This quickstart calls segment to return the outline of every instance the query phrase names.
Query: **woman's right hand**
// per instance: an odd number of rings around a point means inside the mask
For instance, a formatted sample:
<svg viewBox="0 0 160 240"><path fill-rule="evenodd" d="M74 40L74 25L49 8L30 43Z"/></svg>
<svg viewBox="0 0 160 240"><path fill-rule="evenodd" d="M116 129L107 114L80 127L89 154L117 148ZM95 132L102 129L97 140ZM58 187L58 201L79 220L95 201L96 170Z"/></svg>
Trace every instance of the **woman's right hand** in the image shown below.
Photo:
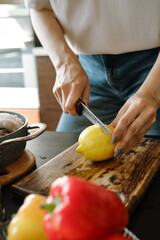
<svg viewBox="0 0 160 240"><path fill-rule="evenodd" d="M69 61L69 60L65 63L56 68L56 79L55 84L53 88L53 92L62 109L64 113L68 113L72 115L77 115L76 108L75 110L75 105L80 96L87 106L89 102L89 99L90 87L88 77L86 73L82 67L79 61L77 56L75 56L75 58Z"/></svg>
<svg viewBox="0 0 160 240"><path fill-rule="evenodd" d="M75 107L77 100L81 97L87 106L90 100L89 99L90 87L88 77L81 65L78 58L68 45L64 37L64 32L62 27L59 22L53 10L49 9L42 9L38 10L34 9L31 9L30 12L32 24L39 39L41 43L46 50L56 70L56 79L53 91L54 94L63 111L72 115L77 115Z"/></svg>

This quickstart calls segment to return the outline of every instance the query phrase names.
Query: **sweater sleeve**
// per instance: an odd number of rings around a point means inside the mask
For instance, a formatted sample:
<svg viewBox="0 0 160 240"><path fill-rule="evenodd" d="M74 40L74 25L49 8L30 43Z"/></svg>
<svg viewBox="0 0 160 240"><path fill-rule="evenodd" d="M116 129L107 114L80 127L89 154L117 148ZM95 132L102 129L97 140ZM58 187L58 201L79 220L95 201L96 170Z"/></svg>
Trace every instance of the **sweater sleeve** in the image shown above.
<svg viewBox="0 0 160 240"><path fill-rule="evenodd" d="M51 5L49 0L24 0L25 6L28 8L35 9L39 10L38 9L48 8L46 9L51 9Z"/></svg>

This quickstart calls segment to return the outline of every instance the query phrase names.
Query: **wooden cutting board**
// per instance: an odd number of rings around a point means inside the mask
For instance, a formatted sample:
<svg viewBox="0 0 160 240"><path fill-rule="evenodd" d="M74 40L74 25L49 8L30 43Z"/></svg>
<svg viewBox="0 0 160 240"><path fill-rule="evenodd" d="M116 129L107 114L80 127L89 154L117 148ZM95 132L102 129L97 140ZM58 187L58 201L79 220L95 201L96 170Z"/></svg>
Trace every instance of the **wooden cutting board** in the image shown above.
<svg viewBox="0 0 160 240"><path fill-rule="evenodd" d="M133 211L143 196L149 185L152 180L156 174L160 166L160 139L143 138L141 142L127 155L119 159L113 158L109 160L101 162L92 162L85 159L83 155L80 154L75 151L78 144L78 142L57 156L52 159L48 162L25 177L20 180L16 183L12 185L12 191L17 194L24 196L31 193L39 193L44 195L48 195L51 184L54 180L65 175L73 175L109 189L119 194L121 194L124 199L124 203L128 209L130 213Z"/></svg>
<svg viewBox="0 0 160 240"><path fill-rule="evenodd" d="M3 186L10 184L22 177L27 173L32 170L35 165L35 158L31 151L25 149L22 154L16 161L9 165L5 167L0 169L0 184Z"/></svg>

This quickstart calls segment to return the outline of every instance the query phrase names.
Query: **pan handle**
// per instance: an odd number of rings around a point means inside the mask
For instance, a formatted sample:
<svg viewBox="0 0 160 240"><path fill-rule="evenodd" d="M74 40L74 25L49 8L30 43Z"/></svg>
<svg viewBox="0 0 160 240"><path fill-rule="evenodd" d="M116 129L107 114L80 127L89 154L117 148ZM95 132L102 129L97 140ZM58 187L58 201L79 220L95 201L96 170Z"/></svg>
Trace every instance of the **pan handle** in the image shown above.
<svg viewBox="0 0 160 240"><path fill-rule="evenodd" d="M14 138L6 140L0 143L0 146L2 146L12 143L16 143L20 142L27 141L31 140L39 136L40 135L46 130L47 126L46 124L42 123L35 123L37 124L33 124L27 127L28 131L30 129L40 128L38 130L33 133L30 134L26 136Z"/></svg>

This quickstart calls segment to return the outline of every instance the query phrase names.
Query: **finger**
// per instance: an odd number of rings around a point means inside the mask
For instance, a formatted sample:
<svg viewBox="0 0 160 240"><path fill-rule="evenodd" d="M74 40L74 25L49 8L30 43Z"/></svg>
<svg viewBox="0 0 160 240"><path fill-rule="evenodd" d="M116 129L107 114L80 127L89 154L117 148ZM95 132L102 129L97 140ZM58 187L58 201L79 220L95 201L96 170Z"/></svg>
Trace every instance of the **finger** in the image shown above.
<svg viewBox="0 0 160 240"><path fill-rule="evenodd" d="M120 148L122 151L124 153L132 149L138 142L150 129L155 122L156 120L154 115L150 114L150 117L149 114L147 119L145 113L143 113L132 123L131 123L127 130L126 130L124 134L118 142L115 148L115 152Z"/></svg>
<svg viewBox="0 0 160 240"><path fill-rule="evenodd" d="M60 88L58 89L54 87L53 89L53 93L56 99L60 105L63 111L62 104L62 93Z"/></svg>
<svg viewBox="0 0 160 240"><path fill-rule="evenodd" d="M81 92L79 88L74 86L68 96L65 104L65 107L70 114L74 116L77 115L76 109L75 106L77 101L81 96Z"/></svg>
<svg viewBox="0 0 160 240"><path fill-rule="evenodd" d="M74 95L76 94L76 90L74 90L76 85L77 84L73 83L69 85L68 84L64 84L61 88L61 98L62 104L61 102L62 108L64 113L70 113L71 115L75 115L74 110Z"/></svg>
<svg viewBox="0 0 160 240"><path fill-rule="evenodd" d="M83 101L84 101L87 106L89 102L89 100L90 86L88 80L84 88L83 86L82 88L81 84L74 84L73 87L72 87L70 92L66 101L65 107L71 115L77 115L76 107L75 107L77 100L81 97Z"/></svg>
<svg viewBox="0 0 160 240"><path fill-rule="evenodd" d="M74 106L76 102L75 97L71 94L70 93L65 103L65 112L66 112L74 116L77 114L74 108Z"/></svg>
<svg viewBox="0 0 160 240"><path fill-rule="evenodd" d="M152 107L148 107L144 109L138 108L138 112L136 108L136 111L129 111L124 114L118 123L113 133L112 138L112 143L115 144L115 140L117 140L121 138L124 134L127 131L131 131L132 135L134 135L134 131L139 131L142 126L142 130L143 129L145 124L148 122L151 124L151 127L156 120L156 110Z"/></svg>
<svg viewBox="0 0 160 240"><path fill-rule="evenodd" d="M117 145L116 148L118 149L115 149L115 154L114 156L118 158L119 158L124 154L128 152L136 146L136 145L143 137L145 135L143 131L142 132L140 131L138 135L134 137L133 137L129 140L128 139L127 141L127 137L125 137L126 139L124 139L124 137L120 140ZM149 125L147 129L146 127L146 132L148 132L149 131L151 127ZM128 140L129 142L129 143L128 145Z"/></svg>
<svg viewBox="0 0 160 240"><path fill-rule="evenodd" d="M128 110L124 115L122 115L121 119L120 116L118 116L119 120L116 124L115 129L112 135L112 142L114 145L116 141L121 138L124 133L126 130L131 124L131 123L135 121L135 119L137 119L140 113L140 109L139 111L134 111ZM123 114L123 111L122 112Z"/></svg>
<svg viewBox="0 0 160 240"><path fill-rule="evenodd" d="M127 110L124 106L119 110L119 111L116 117L116 118L109 124L115 128L120 118L124 115Z"/></svg>
<svg viewBox="0 0 160 240"><path fill-rule="evenodd" d="M64 113L69 113L68 109L66 107L66 102L68 97L67 93L62 91L62 105L61 103L62 107Z"/></svg>

